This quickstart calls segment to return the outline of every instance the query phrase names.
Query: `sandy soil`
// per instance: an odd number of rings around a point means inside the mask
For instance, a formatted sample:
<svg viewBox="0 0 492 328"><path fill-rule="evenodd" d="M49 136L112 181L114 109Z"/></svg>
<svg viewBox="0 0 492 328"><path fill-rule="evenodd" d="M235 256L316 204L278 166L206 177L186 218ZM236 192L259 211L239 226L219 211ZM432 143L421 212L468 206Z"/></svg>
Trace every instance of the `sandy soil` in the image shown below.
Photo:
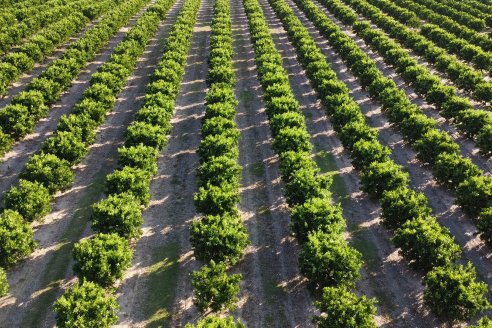
<svg viewBox="0 0 492 328"><path fill-rule="evenodd" d="M198 156L196 152L200 142L201 118L204 112L204 100L207 88L205 82L208 66L206 61L209 47L210 26L213 13L212 1L202 0L192 41L185 72L175 107L175 114L171 122L173 127L167 147L158 160L159 170L151 185L152 200L144 215L143 235L136 244L133 266L128 270L125 278L118 290L120 306L120 327L160 327L165 326L180 327L190 321L196 321L198 314L192 303L192 288L189 273L198 267L198 263L194 260L189 242L189 225L196 214L192 196L196 191L196 178L195 171L198 165Z"/></svg>
<svg viewBox="0 0 492 328"><path fill-rule="evenodd" d="M476 235L476 229L471 219L467 217L453 204L454 198L450 192L437 185L433 178L430 170L426 167L422 167L416 159L416 154L409 146L405 144L397 131L389 123L380 110L379 106L368 107L363 105L361 107L370 125L378 128L382 143L391 147L393 151L392 157L396 163L404 165L410 174L412 187L423 192L427 197L435 215L442 224L450 229L456 240L464 248L464 259L469 260L476 266L479 277L490 285L492 278L491 269L492 265L488 259L492 256L490 251L479 239ZM347 68L329 46L326 41L315 31L311 23L306 20L304 15L295 7L296 12L315 37L317 42L334 66L337 72L346 72ZM365 92L360 89L360 85L356 83L349 86L353 95L359 95L354 98L363 103L371 103ZM391 76L391 69L385 67L382 71L385 76ZM351 35L365 51L369 52L356 36ZM366 100L360 99L363 94ZM330 16L337 24L341 24ZM381 61L378 65L385 65ZM353 80L353 77L348 80Z"/></svg>
<svg viewBox="0 0 492 328"><path fill-rule="evenodd" d="M17 183L19 175L22 171L30 156L40 150L43 141L51 135L55 129L61 116L70 113L74 107L81 99L86 88L90 86L89 82L91 77L104 62L107 61L113 52L114 47L121 42L129 28L135 24L138 17L146 10L142 9L136 16L129 20L128 24L119 31L95 58L92 62L90 62L73 83L71 87L62 95L60 101L51 106L50 110L47 116L39 121L36 126L34 132L28 135L20 141L15 144L11 150L0 159L0 175L2 178L0 181L0 202L3 198L3 193L8 190L13 183Z"/></svg>
<svg viewBox="0 0 492 328"><path fill-rule="evenodd" d="M289 226L290 220L287 205L283 196L278 166L278 160L271 147L272 141L262 98L263 94L257 76L253 50L250 38L247 18L241 1L235 1L231 4L233 28L234 49L235 53L234 64L237 77L236 95L239 102L236 121L241 132L239 161L243 169L240 210L250 235L251 245L248 247L244 261L234 270L244 275L241 292L241 299L237 313L248 327L311 327L310 317L314 314L311 297L306 288L304 279L299 275L297 258L298 248L294 238L290 234Z"/></svg>
<svg viewBox="0 0 492 328"><path fill-rule="evenodd" d="M53 326L54 315L51 310L51 305L61 292L60 286L67 284L72 276L71 269L71 245L90 232L88 221L90 214L90 206L102 197L104 177L115 168L117 155L116 150L123 140L123 136L136 110L140 107L150 75L154 69L162 48L160 42L168 29L168 24L163 23L155 37L147 48L129 82L118 98L117 104L98 133L98 137L89 154L76 170L76 181L73 187L61 195L53 205L53 212L46 218L45 222L36 226L36 238L39 242L39 248L26 260L9 272L9 281L11 285L11 296L0 299L0 320L10 327L30 327L37 326L48 327Z"/></svg>
<svg viewBox="0 0 492 328"><path fill-rule="evenodd" d="M274 37L277 47L282 53L284 60L284 66L289 73L296 97L300 102L306 117L306 121L317 154L326 156L317 156L319 167L328 166L329 171L338 171L338 177L334 181L334 192L342 202L352 245L361 251L364 256L365 265L362 280L358 287L360 293L375 297L379 300L377 322L379 326L398 327L433 326L437 321L422 308L421 303L422 286L420 282L420 275L409 270L390 242L390 236L379 224L379 206L359 190L360 182L357 174L352 167L347 153L343 149L331 125L327 120L323 110L300 65L296 59L295 50L288 40L279 20L275 16L265 0L261 0L263 8L270 26L275 33ZM351 89L355 88L353 77L346 71L335 68L340 77ZM369 108L377 107L363 94L358 94L356 99ZM299 17L303 19L300 13L296 12Z"/></svg>

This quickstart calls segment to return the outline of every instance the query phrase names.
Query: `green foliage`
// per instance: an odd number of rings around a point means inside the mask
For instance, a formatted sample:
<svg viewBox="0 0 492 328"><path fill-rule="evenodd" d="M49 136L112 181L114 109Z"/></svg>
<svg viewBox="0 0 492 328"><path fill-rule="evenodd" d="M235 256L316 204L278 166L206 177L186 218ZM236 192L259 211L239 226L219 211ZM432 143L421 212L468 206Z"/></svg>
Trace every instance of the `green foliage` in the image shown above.
<svg viewBox="0 0 492 328"><path fill-rule="evenodd" d="M237 211L236 206L239 202L239 190L235 184L223 184L219 186L212 185L208 183L204 186L200 187L197 194L194 197L195 206L198 212L200 212L206 215L220 215L226 213L233 213Z"/></svg>
<svg viewBox="0 0 492 328"><path fill-rule="evenodd" d="M140 226L143 223L142 212L138 199L131 193L110 194L109 197L93 205L92 222L92 226L95 231L102 233L115 233L127 239L139 237L141 233Z"/></svg>
<svg viewBox="0 0 492 328"><path fill-rule="evenodd" d="M374 319L377 310L375 306L375 301L364 296L359 297L345 287L327 287L323 289L323 294L321 300L315 302L315 305L322 314L313 318L318 328L375 328L376 326Z"/></svg>
<svg viewBox="0 0 492 328"><path fill-rule="evenodd" d="M426 271L430 270L434 267L451 263L457 260L461 255L461 249L455 242L448 229L440 225L434 217L423 218L419 217L406 222L397 230L393 239L395 246L401 248L400 253L416 267Z"/></svg>
<svg viewBox="0 0 492 328"><path fill-rule="evenodd" d="M479 176L477 177L472 177L462 182L458 187L456 191L456 203L467 213L473 216L477 216L483 208L492 206L492 178L485 176Z"/></svg>
<svg viewBox="0 0 492 328"><path fill-rule="evenodd" d="M56 302L54 306L54 310L56 314L56 322L58 327L63 328L90 328L94 327L103 328L108 328L117 322L118 318L117 314L119 306L115 297L107 293L103 288L92 282L84 281L81 285L76 285L67 290Z"/></svg>
<svg viewBox="0 0 492 328"><path fill-rule="evenodd" d="M235 322L233 317L230 316L226 317L219 317L214 315L210 315L198 321L196 325L189 323L184 328L245 328L246 326L239 321Z"/></svg>
<svg viewBox="0 0 492 328"><path fill-rule="evenodd" d="M424 279L424 301L436 313L454 320L468 320L483 310L491 308L485 296L488 290L486 283L476 281L476 273L471 263L466 265L451 265L435 268L426 275Z"/></svg>
<svg viewBox="0 0 492 328"><path fill-rule="evenodd" d="M25 170L21 173L20 178L32 181L37 181L43 185L52 193L62 190L70 186L74 180L74 174L70 167L70 165L67 161L60 159L54 155L50 154L41 154L32 156L26 165Z"/></svg>
<svg viewBox="0 0 492 328"><path fill-rule="evenodd" d="M378 198L382 196L383 192L393 190L408 186L408 173L402 171L401 167L391 161L387 161L385 162L372 162L366 171L362 171L361 176L362 190L366 192L373 197Z"/></svg>
<svg viewBox="0 0 492 328"><path fill-rule="evenodd" d="M209 135L201 140L198 151L200 158L201 163L209 160L213 157L226 156L232 158L238 158L237 138L233 137L230 137L218 134L219 135Z"/></svg>
<svg viewBox="0 0 492 328"><path fill-rule="evenodd" d="M8 282L7 277L6 271L2 268L0 268L0 297L6 296L9 292L10 287Z"/></svg>
<svg viewBox="0 0 492 328"><path fill-rule="evenodd" d="M485 316L486 317L483 317L479 320L478 321L476 325L468 326L470 328L492 328L492 320Z"/></svg>
<svg viewBox="0 0 492 328"><path fill-rule="evenodd" d="M38 182L33 182L21 179L19 183L19 187L12 186L9 191L5 195L5 208L17 211L26 221L32 221L40 219L51 211L51 196L48 189Z"/></svg>
<svg viewBox="0 0 492 328"><path fill-rule="evenodd" d="M418 153L417 155L418 159L426 163L434 164L438 155L444 153L459 154L459 147L451 138L448 134L435 130L431 130L423 135L420 139L416 141L415 148Z"/></svg>
<svg viewBox="0 0 492 328"><path fill-rule="evenodd" d="M301 243L303 243L307 240L309 232L317 231L321 231L327 234L341 234L347 225L342 215L342 210L340 206L331 204L331 200L327 197L317 197L308 199L306 202L293 206L290 212L291 216L291 222L292 229Z"/></svg>
<svg viewBox="0 0 492 328"><path fill-rule="evenodd" d="M19 104L14 105L7 105L4 109L0 111L0 126L2 127L2 131L10 136L15 139L19 139L25 136L33 131L35 124L35 117L31 114L26 106Z"/></svg>
<svg viewBox="0 0 492 328"><path fill-rule="evenodd" d="M221 312L227 309L232 310L236 307L236 303L238 300L237 295L239 292L239 283L242 278L242 274L235 274L227 275L226 270L226 265L223 263L211 261L209 265L204 266L198 271L194 271L192 274L192 284L194 292L193 302L200 312L203 313L209 310L213 312Z"/></svg>
<svg viewBox="0 0 492 328"><path fill-rule="evenodd" d="M12 210L6 209L0 216L0 265L3 267L8 267L13 265L18 261L31 254L36 246L36 242L34 239L34 234L32 229L28 222L25 221L19 213Z"/></svg>
<svg viewBox="0 0 492 328"><path fill-rule="evenodd" d="M492 207L488 207L488 208L483 209L480 213L478 221L476 225L478 230L481 234L480 236L482 240L484 240L487 245L491 246L492 244Z"/></svg>
<svg viewBox="0 0 492 328"><path fill-rule="evenodd" d="M150 195L149 191L150 187L150 174L143 170L127 166L106 176L106 192L108 195L129 192L143 205L147 205L150 199Z"/></svg>
<svg viewBox="0 0 492 328"><path fill-rule="evenodd" d="M144 170L149 173L153 175L157 173L157 165L156 160L158 155L158 151L154 148L140 144L136 146L124 147L118 148L118 161L119 165L123 167L127 166Z"/></svg>
<svg viewBox="0 0 492 328"><path fill-rule="evenodd" d="M208 215L194 221L191 226L190 237L190 241L193 248L194 254L197 259L206 262L212 260L234 264L240 260L244 254L245 247L249 244L247 231L241 220L240 216L235 213L231 214L226 213L222 215Z"/></svg>
<svg viewBox="0 0 492 328"><path fill-rule="evenodd" d="M455 189L459 184L472 177L476 177L482 175L483 173L470 159L464 158L458 154L442 153L437 156L435 163L432 168L435 179L450 189Z"/></svg>
<svg viewBox="0 0 492 328"><path fill-rule="evenodd" d="M340 234L332 234L321 231L316 231L308 234L307 241L303 246L299 256L299 264L301 273L308 278L311 285L316 288L321 288L329 286L343 285L351 287L355 286L356 281L360 278L360 270L363 263L361 254L355 249L350 247Z"/></svg>
<svg viewBox="0 0 492 328"><path fill-rule="evenodd" d="M166 136L166 132L161 127L144 122L135 122L128 129L127 128L125 146L135 146L141 144L161 150L166 144L167 142Z"/></svg>
<svg viewBox="0 0 492 328"><path fill-rule="evenodd" d="M391 154L391 150L387 147L383 146L379 143L375 143L374 141L361 140L354 143L352 151L350 155L352 163L357 170L361 170L368 167L371 163L376 161L381 162L387 161L390 159L389 156Z"/></svg>
<svg viewBox="0 0 492 328"><path fill-rule="evenodd" d="M203 163L198 167L197 171L197 175L199 178L200 187L207 183L217 186L224 184L238 184L241 171L241 167L236 161L236 160L227 156L220 156L218 157L213 157L209 160Z"/></svg>
<svg viewBox="0 0 492 328"><path fill-rule="evenodd" d="M392 229L396 229L406 222L418 218L425 218L431 215L432 211L428 205L428 201L424 194L415 192L414 190L404 187L393 190L385 191L382 196L381 203L383 224L387 227Z"/></svg>
<svg viewBox="0 0 492 328"><path fill-rule="evenodd" d="M124 270L128 268L131 264L132 256L132 251L126 239L115 234L97 234L95 237L83 240L74 245L73 253L73 257L75 261L73 269L81 281L82 280L92 281L104 287L110 286L118 279L123 277Z"/></svg>
<svg viewBox="0 0 492 328"><path fill-rule="evenodd" d="M56 155L58 158L63 159L67 161L72 164L75 164L81 161L88 151L88 148L84 142L78 134L66 131L58 131L56 135L49 138L43 143L42 150L43 153Z"/></svg>
<svg viewBox="0 0 492 328"><path fill-rule="evenodd" d="M301 168L291 174L289 181L285 186L285 196L289 205L292 206L303 203L309 198L318 197L322 197L329 194L329 188L332 182L332 177L329 175L319 175L317 169L305 168Z"/></svg>

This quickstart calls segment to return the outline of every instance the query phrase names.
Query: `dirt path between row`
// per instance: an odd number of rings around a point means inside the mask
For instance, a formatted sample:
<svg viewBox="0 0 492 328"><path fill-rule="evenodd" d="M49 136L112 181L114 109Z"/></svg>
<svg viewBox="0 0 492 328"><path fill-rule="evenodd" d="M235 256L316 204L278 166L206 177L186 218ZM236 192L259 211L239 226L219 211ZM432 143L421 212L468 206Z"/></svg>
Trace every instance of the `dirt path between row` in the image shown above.
<svg viewBox="0 0 492 328"><path fill-rule="evenodd" d="M379 205L373 201L365 194L360 191L360 183L358 175L352 166L348 154L344 150L331 125L325 116L324 111L313 90L300 63L297 61L295 49L288 40L287 34L266 0L260 1L274 36L274 40L284 59L284 66L288 71L291 84L294 88L294 94L300 102L314 146L318 164L323 171L336 173L333 184L332 190L337 200L341 201L348 227L350 243L362 253L365 264L362 281L358 285L359 293L378 298L378 314L376 321L379 327L420 327L436 325L437 321L422 308L421 301L422 294L421 275L410 270L390 242L391 235L381 226L379 220L380 210ZM365 94L357 94L357 100L364 103L363 106L374 108ZM354 80L344 72L337 70L340 78L346 82Z"/></svg>
<svg viewBox="0 0 492 328"><path fill-rule="evenodd" d="M133 120L134 114L141 104L149 78L150 73L154 70L162 49L161 42L169 28L168 19L161 24L157 34L151 41L124 90L119 95L117 103L98 133L97 139L86 158L76 169L76 181L72 188L61 195L54 203L52 212L43 223L35 226L35 236L39 243L39 248L26 260L9 272L9 281L11 285L11 295L0 300L0 321L10 327L53 327L54 316L50 306L61 293L60 286L65 285L72 276L71 267L71 249L74 242L78 241L81 237L90 233L88 222L90 215L90 206L102 197L104 177L117 166L117 147L121 145L128 124ZM173 8L169 17L173 22Z"/></svg>
<svg viewBox="0 0 492 328"><path fill-rule="evenodd" d="M213 13L213 1L202 0L197 19L179 95L176 101L175 114L171 122L173 127L168 145L159 158L158 163L159 170L151 185L151 203L144 213L143 235L137 242L132 266L128 271L118 291L120 306L120 327L180 327L190 321L196 321L198 314L192 303L192 287L189 275L191 271L198 268L198 263L194 260L189 242L189 225L196 214L193 200L193 196L197 189L195 170L198 165L198 156L196 152L200 142L201 118L204 112L204 100L207 88L205 81L208 67L207 58L209 47L210 26Z"/></svg>
<svg viewBox="0 0 492 328"><path fill-rule="evenodd" d="M298 248L295 239L291 236L289 227L290 219L286 202L283 196L282 185L280 178L278 158L272 150L272 140L262 98L263 94L257 75L253 49L250 38L247 18L242 1L236 0L231 2L231 11L233 26L234 65L237 78L236 95L239 102L236 120L241 133L239 162L243 169L241 185L240 211L249 233L251 244L247 249L245 259L233 270L243 274L239 306L236 312L248 327L312 327L310 319L314 312L311 297L307 290L305 281L298 271Z"/></svg>
<svg viewBox="0 0 492 328"><path fill-rule="evenodd" d="M379 130L381 142L392 149L392 159L398 164L405 166L410 175L412 189L413 188L424 193L428 199L434 214L442 225L448 227L464 251L464 259L471 260L476 267L479 277L490 285L492 281L492 264L489 260L492 255L490 251L480 240L476 233L476 229L471 219L467 217L453 204L454 196L448 191L441 187L433 180L431 172L428 168L422 167L416 159L416 153L404 142L396 129L392 128L378 105L368 97L367 93L363 91L355 78L350 74L340 58L317 32L312 23L308 21L302 12L291 1L287 0L298 16L309 30L311 35L332 64L340 79L347 83L352 95L361 105L361 109L368 119L368 123ZM389 70L384 70L383 74L390 76Z"/></svg>
<svg viewBox="0 0 492 328"><path fill-rule="evenodd" d="M96 56L94 60L90 62L65 93L62 94L60 101L51 106L48 115L37 123L34 132L28 135L20 141L15 144L11 150L0 159L0 191L0 202L2 201L4 192L8 190L12 184L17 183L19 176L30 157L41 149L42 142L47 138L52 135L55 130L61 116L70 113L78 102L82 99L84 90L90 86L89 82L91 77L103 63L109 59L114 49L123 39L129 29L135 24L137 20L146 10L146 5L138 14L131 18L126 26L120 29L116 36L111 39L107 46L103 48L102 52Z"/></svg>

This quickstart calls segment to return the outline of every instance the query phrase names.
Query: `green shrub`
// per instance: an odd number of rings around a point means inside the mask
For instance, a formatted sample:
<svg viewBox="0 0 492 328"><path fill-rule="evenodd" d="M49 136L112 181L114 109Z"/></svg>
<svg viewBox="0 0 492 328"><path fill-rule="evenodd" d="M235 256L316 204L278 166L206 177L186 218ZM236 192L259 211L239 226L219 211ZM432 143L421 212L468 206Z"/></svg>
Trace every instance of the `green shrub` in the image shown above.
<svg viewBox="0 0 492 328"><path fill-rule="evenodd" d="M396 229L406 222L413 219L420 218L425 218L431 215L432 211L428 204L428 200L423 193L418 193L410 188L402 187L394 190L385 191L382 195L381 202L383 224L387 227L392 229Z"/></svg>
<svg viewBox="0 0 492 328"><path fill-rule="evenodd" d="M118 161L119 165L123 167L127 166L144 170L153 175L157 173L157 165L156 160L158 155L158 151L154 148L140 144L136 146L124 147L120 147L118 150Z"/></svg>
<svg viewBox="0 0 492 328"><path fill-rule="evenodd" d="M14 105L7 105L4 109L0 111L0 125L4 133L9 134L12 138L17 139L21 138L32 132L34 129L36 120L34 116L29 112L28 108L20 104Z"/></svg>
<svg viewBox="0 0 492 328"><path fill-rule="evenodd" d="M312 145L310 141L310 136L305 128L292 128L288 127L279 131L274 137L272 145L276 152L280 154L288 151L303 152L310 152L312 149Z"/></svg>
<svg viewBox="0 0 492 328"><path fill-rule="evenodd" d="M436 314L444 316L454 320L468 320L483 310L490 308L490 305L485 296L488 290L486 283L476 281L476 273L472 263L465 265L451 265L435 268L426 275L424 279L424 301Z"/></svg>
<svg viewBox="0 0 492 328"><path fill-rule="evenodd" d="M103 288L92 282L85 281L80 285L76 285L67 290L56 302L54 306L54 310L56 314L56 323L59 328L72 328L91 327L108 328L117 322L118 318L117 314L119 306L115 296L107 293Z"/></svg>
<svg viewBox="0 0 492 328"><path fill-rule="evenodd" d="M14 105L18 104L23 106L27 108L30 115L34 116L36 120L46 116L50 108L45 104L44 95L39 91L35 90L26 91L22 92L17 96L13 98L11 103Z"/></svg>
<svg viewBox="0 0 492 328"><path fill-rule="evenodd" d="M39 154L31 157L20 177L30 181L37 181L47 188L52 194L58 191L68 188L74 182L74 172L71 170L70 165L67 161L60 159L54 155L50 154Z"/></svg>
<svg viewBox="0 0 492 328"><path fill-rule="evenodd" d="M212 260L209 265L204 266L198 271L194 271L192 274L192 283L194 294L193 302L200 312L203 313L210 309L213 312L220 312L227 309L232 311L236 306L235 304L238 300L237 295L239 292L239 283L242 278L242 274L233 274L228 276L226 272L226 265L223 263L216 263Z"/></svg>
<svg viewBox="0 0 492 328"><path fill-rule="evenodd" d="M150 174L143 170L127 166L106 176L106 192L108 195L128 192L134 195L142 205L148 205L150 198Z"/></svg>
<svg viewBox="0 0 492 328"><path fill-rule="evenodd" d="M308 234L307 241L303 246L299 256L299 264L301 273L307 278L312 286L317 288L321 288L329 286L342 285L353 287L358 279L360 279L360 270L363 263L361 254L355 249L350 247L340 234L331 234L320 231L316 231Z"/></svg>
<svg viewBox="0 0 492 328"><path fill-rule="evenodd" d="M456 202L468 215L477 216L483 208L492 206L492 178L485 176L479 176L475 177L472 177L462 182L456 189Z"/></svg>
<svg viewBox="0 0 492 328"><path fill-rule="evenodd" d="M190 234L190 241L192 245L195 257L201 261L208 262L212 260L234 264L238 262L244 254L245 247L249 244L247 231L241 220L240 216L236 214L227 214L213 216L209 215L205 216L198 220L195 220L192 224Z"/></svg>
<svg viewBox="0 0 492 328"><path fill-rule="evenodd" d="M223 136L224 135L209 135L201 140L198 151L198 156L199 154L201 162L209 161L213 157L226 156L232 158L238 158L238 153L237 144L238 142L236 138Z"/></svg>
<svg viewBox="0 0 492 328"><path fill-rule="evenodd" d="M321 300L315 302L315 306L322 314L315 317L314 321L318 327L323 328L377 328L374 319L377 311L374 300L368 299L364 296L359 297L344 287L327 287L323 289L323 294Z"/></svg>
<svg viewBox="0 0 492 328"><path fill-rule="evenodd" d="M88 150L87 146L78 134L66 131L59 131L53 136L47 139L43 144L42 148L42 152L46 154L51 154L55 155L59 158L67 161L72 165L80 162L85 155L87 154Z"/></svg>
<svg viewBox="0 0 492 328"><path fill-rule="evenodd" d="M432 217L426 218L416 218L406 222L397 230L393 239L395 246L401 248L400 253L416 267L426 271L431 270L433 267L447 264L456 261L461 255L461 249L455 242L448 229L442 226Z"/></svg>
<svg viewBox="0 0 492 328"><path fill-rule="evenodd" d="M198 193L194 197L195 206L198 212L200 212L206 215L218 215L226 213L233 213L237 211L236 205L239 203L239 191L236 184L223 184L218 186L207 184L199 188Z"/></svg>
<svg viewBox="0 0 492 328"><path fill-rule="evenodd" d="M379 143L373 141L361 140L354 143L352 151L350 155L352 163L357 170L360 170L366 168L373 162L382 162L390 160L391 150L387 147L383 146Z"/></svg>
<svg viewBox="0 0 492 328"><path fill-rule="evenodd" d="M12 186L5 195L5 208L17 211L26 221L32 221L40 219L50 212L51 212L51 196L48 189L38 182L33 182L21 179L19 183L19 187Z"/></svg>
<svg viewBox="0 0 492 328"><path fill-rule="evenodd" d="M142 210L138 201L133 194L127 193L117 194L109 195L109 197L93 205L92 222L92 226L95 231L102 233L116 233L119 235L128 239L138 237L141 233L140 226L143 222L142 214Z"/></svg>
<svg viewBox="0 0 492 328"><path fill-rule="evenodd" d="M83 240L75 244L73 251L74 265L73 270L80 280L85 280L92 281L104 287L110 286L118 279L122 278L125 270L131 265L132 255L132 251L126 239L115 234L97 234L95 237Z"/></svg>
<svg viewBox="0 0 492 328"><path fill-rule="evenodd" d="M0 216L0 265L3 267L8 267L13 265L18 261L31 254L36 246L36 242L34 239L34 234L32 229L28 222L25 221L19 213L12 210L6 209Z"/></svg>
<svg viewBox="0 0 492 328"><path fill-rule="evenodd" d="M198 167L197 171L197 175L199 179L199 186L203 186L208 183L212 185L219 186L223 184L238 184L241 173L241 167L236 161L236 160L227 156L221 156L217 157L212 157L210 160L203 163Z"/></svg>
<svg viewBox="0 0 492 328"><path fill-rule="evenodd" d="M233 317L230 316L226 317L220 317L213 315L211 315L199 320L196 325L189 323L184 328L245 328L246 326L239 321L235 322Z"/></svg>
<svg viewBox="0 0 492 328"><path fill-rule="evenodd" d="M292 229L298 239L302 243L306 242L309 232L320 231L329 234L329 233L338 234L342 233L346 227L345 221L342 215L342 210L340 206L331 204L331 199L327 197L318 197L308 199L306 202L293 206L290 212L291 216L291 223Z"/></svg>
<svg viewBox="0 0 492 328"><path fill-rule="evenodd" d="M0 297L6 296L8 294L9 290L10 287L7 279L7 275L4 269L2 268L0 268Z"/></svg>
<svg viewBox="0 0 492 328"><path fill-rule="evenodd" d="M69 133L76 137L75 140L79 140L88 145L93 144L96 139L96 132L97 124L88 114L82 113L84 114L77 114L63 115L60 120L57 126L57 132L60 133L62 132Z"/></svg>
<svg viewBox="0 0 492 328"><path fill-rule="evenodd" d="M442 153L436 157L436 161L432 168L434 176L438 182L451 189L455 189L461 183L470 178L482 175L483 173L469 158L465 158L458 154Z"/></svg>
<svg viewBox="0 0 492 328"><path fill-rule="evenodd" d="M161 127L153 125L148 123L142 122L134 122L127 130L126 135L125 146L135 146L139 144L143 144L147 146L152 147L159 150L163 148L167 143L166 133Z"/></svg>
<svg viewBox="0 0 492 328"><path fill-rule="evenodd" d="M401 167L391 161L386 162L373 162L366 170L361 173L361 178L362 190L366 192L373 197L380 198L385 191L393 190L408 186L408 173L402 171Z"/></svg>
<svg viewBox="0 0 492 328"><path fill-rule="evenodd" d="M292 206L303 203L309 198L318 197L323 197L329 194L329 188L332 182L332 177L329 175L319 175L317 169L305 168L301 168L292 174L289 181L285 186L285 196L289 205Z"/></svg>

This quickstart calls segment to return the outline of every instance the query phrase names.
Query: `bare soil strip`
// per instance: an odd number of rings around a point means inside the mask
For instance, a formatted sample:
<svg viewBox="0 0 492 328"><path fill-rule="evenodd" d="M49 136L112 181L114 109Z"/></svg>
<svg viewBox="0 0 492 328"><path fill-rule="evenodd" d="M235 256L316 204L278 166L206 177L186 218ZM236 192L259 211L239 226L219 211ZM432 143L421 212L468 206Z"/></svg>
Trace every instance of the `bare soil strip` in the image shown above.
<svg viewBox="0 0 492 328"><path fill-rule="evenodd" d="M290 220L287 205L283 196L277 158L271 147L272 140L262 98L263 94L257 76L253 50L250 38L247 18L241 1L234 1L231 5L231 13L233 24L234 65L237 78L236 95L239 102L236 120L241 133L239 162L243 169L240 210L250 236L251 244L247 249L245 258L237 267L235 271L242 273L244 277L241 288L241 299L237 313L248 327L311 327L310 317L314 314L311 297L306 288L306 284L298 271L298 248L294 238L290 234L289 226Z"/></svg>
<svg viewBox="0 0 492 328"><path fill-rule="evenodd" d="M412 189L425 193L434 214L442 225L448 227L464 251L464 259L469 260L476 266L478 276L490 285L492 281L492 262L488 259L492 258L492 251L478 238L476 228L472 220L468 217L454 204L454 197L451 192L441 187L434 181L430 170L419 163L416 158L416 154L408 145L404 143L401 136L396 129L392 128L378 105L369 98L367 93L363 91L355 78L347 69L338 55L331 49L326 41L321 37L312 24L305 16L290 0L286 0L309 30L311 35L315 40L329 60L340 78L348 85L352 95L360 105L370 125L378 129L382 143L388 146L393 150L392 159L398 164L405 166L410 175ZM382 74L392 76L385 69Z"/></svg>
<svg viewBox="0 0 492 328"><path fill-rule="evenodd" d="M213 14L213 1L202 0L201 7L199 11L184 76L176 103L174 116L171 122L173 127L167 147L158 160L159 171L152 181L151 188L152 199L150 205L144 213L143 235L136 244L133 265L128 271L118 290L119 301L121 306L119 327L182 327L185 323L197 320L198 314L192 303L192 288L189 273L198 267L198 263L193 259L189 238L189 225L196 214L192 195L197 191L195 171L198 165L198 156L196 152L200 142L201 118L204 112L204 100L207 88L205 81L208 69L207 58L209 47L210 26Z"/></svg>
<svg viewBox="0 0 492 328"><path fill-rule="evenodd" d="M260 0L263 10L274 35L274 40L284 59L284 66L288 72L295 96L300 102L315 149L316 159L323 171L335 173L332 191L341 203L348 226L350 243L362 253L365 264L363 278L358 287L362 293L378 299L378 309L377 324L381 327L422 327L435 326L438 321L422 308L421 300L423 288L420 281L421 275L410 270L390 242L391 235L379 224L380 206L359 190L360 184L359 178L352 166L348 155L344 150L325 114L311 87L303 69L297 60L295 50L288 40L287 35L266 0ZM357 100L364 103L361 107L374 108L368 96L363 94L352 95ZM337 70L340 79L352 87L347 81L353 81L353 77Z"/></svg>
<svg viewBox="0 0 492 328"><path fill-rule="evenodd" d="M0 203L3 198L3 193L9 189L11 185L17 182L19 175L30 157L32 155L41 149L42 142L47 138L52 135L56 127L61 116L71 112L76 104L80 101L86 88L90 86L89 82L91 77L104 62L108 60L112 53L114 48L122 41L127 31L135 24L137 19L143 14L148 6L145 6L138 14L131 18L126 26L122 28L97 57L87 65L85 69L72 84L72 85L61 97L60 101L51 106L48 115L37 123L34 132L28 135L14 145L12 149L0 159Z"/></svg>
<svg viewBox="0 0 492 328"><path fill-rule="evenodd" d="M9 281L11 285L11 295L0 300L0 321L7 327L54 327L54 315L51 309L52 304L61 293L61 286L66 286L72 276L71 250L73 243L90 233L88 222L91 210L90 205L102 198L104 177L116 167L117 148L121 143L128 124L133 120L134 113L141 105L150 73L154 70L162 48L161 41L165 36L169 27L169 20L174 21L171 14L177 9L173 8L169 14L171 18L162 23L157 34L151 41L127 85L118 98L117 104L98 133L96 143L92 146L89 154L76 170L76 181L73 187L61 195L53 205L53 211L42 224L36 226L35 236L39 243L39 248L26 260L9 272Z"/></svg>

